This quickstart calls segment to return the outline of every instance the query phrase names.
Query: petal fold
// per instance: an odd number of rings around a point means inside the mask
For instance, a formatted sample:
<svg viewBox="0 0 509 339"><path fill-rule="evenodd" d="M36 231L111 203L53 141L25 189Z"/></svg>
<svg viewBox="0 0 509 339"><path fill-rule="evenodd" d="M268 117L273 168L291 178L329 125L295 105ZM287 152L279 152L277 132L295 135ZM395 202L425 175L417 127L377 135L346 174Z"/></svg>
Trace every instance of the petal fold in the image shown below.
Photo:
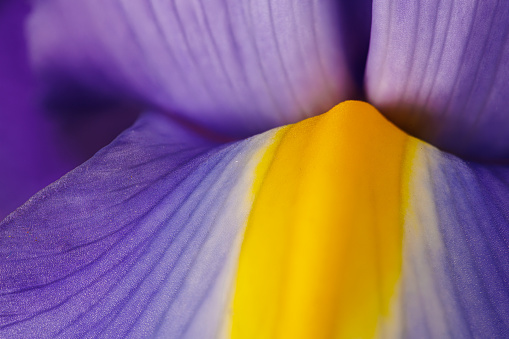
<svg viewBox="0 0 509 339"><path fill-rule="evenodd" d="M369 101L379 108L388 118L409 132L445 150L474 159L506 161L509 157L509 120L507 94L509 90L509 30L509 3L502 1L429 1L375 0L373 6L373 23L366 77L366 85Z"/></svg>
<svg viewBox="0 0 509 339"><path fill-rule="evenodd" d="M29 28L33 63L56 98L72 82L97 93L129 97L230 138L245 137L271 128L325 112L339 102L357 95L355 80L363 70L363 65L357 65L359 60L364 61L368 40L370 1L363 1L354 6L338 1L318 1L260 0L245 2L226 0L205 1L201 0L183 1L168 0L95 2L88 0L72 1L52 0L36 2ZM355 21L351 19L353 13L363 19ZM357 39L349 38L352 31ZM350 68L349 61L356 64Z"/></svg>
<svg viewBox="0 0 509 339"><path fill-rule="evenodd" d="M507 243L509 226L509 167L476 164L459 159L404 133L386 120L369 104L346 101L326 114L283 129L275 151L266 161L267 167L253 205L240 254L230 331L234 338L274 337L279 338L453 338L483 337L504 338L509 335L509 248Z"/></svg>
<svg viewBox="0 0 509 339"><path fill-rule="evenodd" d="M292 125L281 131L278 147L268 161L269 165L253 205L240 255L236 289L233 303L232 338L372 338L378 330L385 331L385 323L379 319L390 318L391 301L397 290L401 267L402 229L399 218L401 199L399 192L402 175L402 163L408 136L391 124L369 104L351 101L340 104L326 114Z"/></svg>

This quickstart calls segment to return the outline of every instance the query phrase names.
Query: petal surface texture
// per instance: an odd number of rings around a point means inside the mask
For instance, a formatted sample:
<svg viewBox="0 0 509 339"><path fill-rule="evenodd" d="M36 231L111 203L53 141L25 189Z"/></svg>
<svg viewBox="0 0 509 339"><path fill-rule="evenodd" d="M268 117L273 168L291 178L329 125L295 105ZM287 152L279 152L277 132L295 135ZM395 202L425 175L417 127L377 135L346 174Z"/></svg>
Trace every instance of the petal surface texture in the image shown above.
<svg viewBox="0 0 509 339"><path fill-rule="evenodd" d="M467 338L483 337L504 338L509 335L509 281L508 212L509 168L468 163L407 135L386 120L371 105L347 101L324 115L287 127L278 141L278 146L267 161L267 167L250 215L240 256L230 329L233 338Z"/></svg>
<svg viewBox="0 0 509 339"><path fill-rule="evenodd" d="M405 236L404 240L402 282L400 307L403 321L401 331L402 337L417 338L505 338L509 336L509 194L509 167L489 166L470 163L441 152L435 148L414 139L409 148L408 176L404 188L407 206L404 217Z"/></svg>
<svg viewBox="0 0 509 339"><path fill-rule="evenodd" d="M460 160L402 132L367 103L345 102L323 115L242 141L214 147L170 122L164 116L148 114L90 160L44 190L0 224L0 336L9 338L41 336L79 337L276 338L412 338L477 337L506 338L509 334L508 210L509 171L508 167L480 165Z"/></svg>
<svg viewBox="0 0 509 339"><path fill-rule="evenodd" d="M88 161L39 193L0 224L0 338L38 337L127 337L198 338L213 337L228 301L241 233L251 205L254 169L273 132L227 146L213 148L197 145L197 139L181 133L163 115L148 115L142 116L136 124Z"/></svg>
<svg viewBox="0 0 509 339"><path fill-rule="evenodd" d="M347 64L347 53L360 50L368 40L369 20L359 20L343 31L351 32L359 22L364 26L358 29L361 37L351 49L345 46L342 27L351 22L343 18L348 14L341 10L341 2L328 0L322 1L258 0L252 1L220 0L206 1L150 0L96 2L89 0L70 1L63 0L37 1L30 25L31 50L35 67L53 88L64 87L70 82L76 82L100 92L134 97L138 100L196 125L203 126L226 137L235 138L247 136L322 113L355 94L353 75ZM361 1L365 6L350 6L357 12L369 12L370 1Z"/></svg>
<svg viewBox="0 0 509 339"><path fill-rule="evenodd" d="M241 253L235 298L233 303L232 336L236 338L267 338L271 337L292 338L361 338L374 336L380 316L389 317L390 302L396 291L401 269L402 226L399 219L402 160L408 137L389 122L369 104L347 101L325 115L303 121L286 129L276 150L253 206Z"/></svg>
<svg viewBox="0 0 509 339"><path fill-rule="evenodd" d="M429 1L375 0L373 6L373 23L366 77L366 86L369 100L391 120L407 131L445 150L474 159L489 160L509 160L509 110L508 105L509 79L509 3L505 1L483 1L479 0L457 1Z"/></svg>

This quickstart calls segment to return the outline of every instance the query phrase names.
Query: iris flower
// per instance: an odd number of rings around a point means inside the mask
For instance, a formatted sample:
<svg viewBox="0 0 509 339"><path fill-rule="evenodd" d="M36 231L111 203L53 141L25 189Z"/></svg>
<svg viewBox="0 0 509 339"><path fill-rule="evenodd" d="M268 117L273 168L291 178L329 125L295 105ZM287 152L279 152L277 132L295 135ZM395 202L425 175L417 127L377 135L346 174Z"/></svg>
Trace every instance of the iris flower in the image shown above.
<svg viewBox="0 0 509 339"><path fill-rule="evenodd" d="M5 218L0 224L0 338L98 337L233 338L365 338L508 338L509 332L509 170L505 164L509 154L509 3L502 1L376 0L372 1L290 0L132 0L33 0L30 11L25 2L10 0L0 3L0 157L0 207ZM125 127L122 133L81 165L76 166ZM20 201L52 181L24 204Z"/></svg>

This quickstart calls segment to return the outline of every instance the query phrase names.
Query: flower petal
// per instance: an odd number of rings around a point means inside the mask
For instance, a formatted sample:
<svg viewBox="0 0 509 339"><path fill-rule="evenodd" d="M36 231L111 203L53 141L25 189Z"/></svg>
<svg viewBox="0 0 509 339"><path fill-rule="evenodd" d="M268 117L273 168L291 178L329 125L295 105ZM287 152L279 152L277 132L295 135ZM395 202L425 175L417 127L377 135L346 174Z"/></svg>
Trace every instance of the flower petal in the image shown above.
<svg viewBox="0 0 509 339"><path fill-rule="evenodd" d="M118 133L133 123L136 112L132 109L128 110L116 110L69 116L51 114L37 104L36 82L29 67L23 26L29 11L29 5L23 0L7 0L0 3L0 163L0 220L22 204L38 191L57 179L92 156L96 151L111 141Z"/></svg>
<svg viewBox="0 0 509 339"><path fill-rule="evenodd" d="M22 1L4 1L0 6L0 78L0 211L0 220L19 206L31 196L44 187L72 168L72 164L59 157L58 150L46 146L55 144L50 135L52 126L44 118L31 104L34 95L33 91L34 85L30 74L26 57L22 26L24 18L28 12L28 5Z"/></svg>
<svg viewBox="0 0 509 339"><path fill-rule="evenodd" d="M160 115L143 115L136 125L83 165L43 191L0 224L0 275L1 335L7 337L29 337L36 334L69 336L168 337L206 338L221 335L237 337L373 337L507 337L509 333L509 258L508 253L509 167L472 164L456 158L401 132L366 103L345 102L326 114L240 142L214 147Z"/></svg>
<svg viewBox="0 0 509 339"><path fill-rule="evenodd" d="M365 0L354 6L331 0L319 1L261 0L242 2L232 0L192 1L159 0L143 1L110 1L106 2L53 0L37 2L29 29L34 64L52 90L58 92L72 81L99 92L134 97L147 104L231 138L244 137L280 125L322 113L344 99L354 96L356 91L352 71L347 64L347 59L364 62L369 26L369 20L351 21L352 14L369 12L370 1ZM348 39L348 46L343 33L357 32L359 39ZM352 9L352 13L345 12L344 8Z"/></svg>
<svg viewBox="0 0 509 339"><path fill-rule="evenodd" d="M405 325L402 332L404 337L482 337L503 338L509 336L509 194L509 168L505 166L490 166L471 163L441 152L430 146L415 141L409 149L414 149L413 161L408 171L412 174L404 192L409 198L405 219L404 267L402 273L401 308Z"/></svg>
<svg viewBox="0 0 509 339"><path fill-rule="evenodd" d="M351 101L340 104L328 113L287 127L272 158L266 161L270 164L255 200L241 251L232 315L232 338L371 338L380 326L380 318L388 316L392 297L397 289L401 268L402 231L399 216L401 205L400 186L404 153L409 137L391 124L369 104Z"/></svg>
<svg viewBox="0 0 509 339"><path fill-rule="evenodd" d="M228 300L226 290L230 289L241 232L251 203L252 177L266 140L273 136L270 132L243 142L212 148L210 144L177 127L162 115L148 114L141 117L137 123L91 159L39 193L0 224L0 332L2 337L62 336L151 337L155 334L165 337L207 337L218 331L219 320Z"/></svg>
<svg viewBox="0 0 509 339"><path fill-rule="evenodd" d="M382 110L385 115L409 132L434 144L442 149L473 158L484 159L507 159L509 155L509 118L508 112L509 70L509 3L502 1L430 1L374 0L371 42L367 68L366 84L369 100Z"/></svg>
<svg viewBox="0 0 509 339"><path fill-rule="evenodd" d="M405 134L380 116L370 105L347 101L326 114L286 128L272 157L266 160L269 164L253 206L240 255L231 324L233 338L283 337L296 338L417 338L509 337L509 325L509 167L480 165L463 161Z"/></svg>

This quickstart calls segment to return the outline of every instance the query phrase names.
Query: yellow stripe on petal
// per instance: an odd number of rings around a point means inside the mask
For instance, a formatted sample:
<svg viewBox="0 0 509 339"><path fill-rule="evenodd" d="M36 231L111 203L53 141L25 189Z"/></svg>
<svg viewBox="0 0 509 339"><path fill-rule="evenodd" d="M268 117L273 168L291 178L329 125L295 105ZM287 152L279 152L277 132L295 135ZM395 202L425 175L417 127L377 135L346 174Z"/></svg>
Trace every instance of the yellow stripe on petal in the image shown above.
<svg viewBox="0 0 509 339"><path fill-rule="evenodd" d="M402 231L401 194L402 163L408 137L384 118L369 104L351 101L340 104L327 113L281 129L277 133L276 143L260 165L257 193L249 219L241 251L233 307L231 332L233 338L366 338L375 336L382 322L390 316L391 299L396 294L401 268Z"/></svg>

